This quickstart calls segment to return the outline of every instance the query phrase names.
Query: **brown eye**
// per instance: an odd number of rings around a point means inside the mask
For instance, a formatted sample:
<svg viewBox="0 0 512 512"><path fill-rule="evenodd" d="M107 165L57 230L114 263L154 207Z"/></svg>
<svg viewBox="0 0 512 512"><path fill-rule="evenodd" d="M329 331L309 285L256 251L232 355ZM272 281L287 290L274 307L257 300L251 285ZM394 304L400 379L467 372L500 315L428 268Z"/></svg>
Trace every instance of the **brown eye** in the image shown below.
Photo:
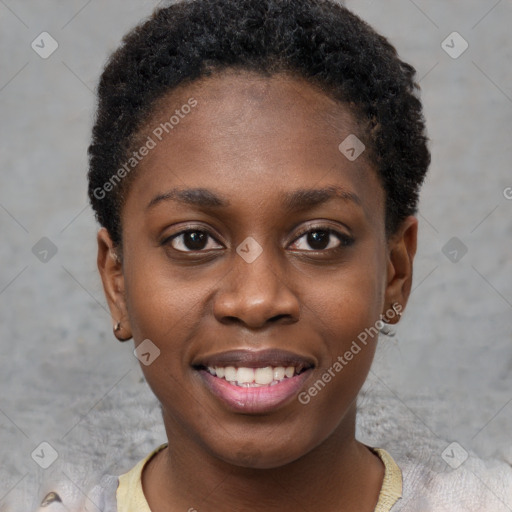
<svg viewBox="0 0 512 512"><path fill-rule="evenodd" d="M306 234L306 240L309 246L316 250L322 250L327 248L329 244L331 235L328 231L316 230L318 231L312 231Z"/></svg>
<svg viewBox="0 0 512 512"><path fill-rule="evenodd" d="M354 240L350 237L327 227L316 227L302 234L294 243L296 249L308 251L321 251L346 247L352 244Z"/></svg>
<svg viewBox="0 0 512 512"><path fill-rule="evenodd" d="M202 251L206 249L212 249L223 248L219 245L207 247L209 240L215 241L213 238L207 231L194 229L190 229L176 234L169 238L166 242L170 244L175 250L182 252Z"/></svg>

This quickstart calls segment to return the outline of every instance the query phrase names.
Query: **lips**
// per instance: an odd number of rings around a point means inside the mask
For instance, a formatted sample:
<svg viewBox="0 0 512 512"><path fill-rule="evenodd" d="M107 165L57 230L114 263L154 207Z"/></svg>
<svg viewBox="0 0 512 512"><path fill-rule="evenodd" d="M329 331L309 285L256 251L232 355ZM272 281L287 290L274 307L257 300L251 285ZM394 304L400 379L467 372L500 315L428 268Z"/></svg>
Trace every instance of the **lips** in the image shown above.
<svg viewBox="0 0 512 512"><path fill-rule="evenodd" d="M201 357L193 362L191 366L213 367L217 366L222 367L232 366L237 367L262 368L267 366L278 367L287 367L291 366L304 368L308 368L315 365L314 360L309 357L302 356L288 351L277 349L268 349L255 351L240 349L242 350L233 350Z"/></svg>
<svg viewBox="0 0 512 512"><path fill-rule="evenodd" d="M267 413L288 403L299 391L315 366L315 361L309 357L278 349L267 349L258 351L242 350L234 350L201 357L194 361L192 365L194 369L198 371L207 389L226 406L232 411L248 413Z"/></svg>

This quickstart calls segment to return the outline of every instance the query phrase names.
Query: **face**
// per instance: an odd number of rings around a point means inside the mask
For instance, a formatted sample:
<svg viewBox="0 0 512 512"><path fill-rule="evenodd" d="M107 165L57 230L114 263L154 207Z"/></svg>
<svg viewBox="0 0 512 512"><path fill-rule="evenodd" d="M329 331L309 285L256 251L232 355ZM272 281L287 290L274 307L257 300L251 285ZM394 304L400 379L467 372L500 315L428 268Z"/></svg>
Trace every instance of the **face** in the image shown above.
<svg viewBox="0 0 512 512"><path fill-rule="evenodd" d="M161 101L140 139L156 143L139 163L122 211L122 264L115 259L112 243L104 228L99 234L99 266L115 324L119 320L125 334L134 338L136 346L148 339L161 353L150 365L141 365L148 382L160 402L169 439L183 439L212 456L239 466L264 468L277 467L298 459L338 434L353 432L355 400L370 368L377 339L375 325L396 301L403 309L409 293L417 223L411 216L389 241L385 235L385 194L374 169L364 154L352 162L337 148L346 137L357 132L357 125L347 109L310 84L282 74L269 78L246 72L222 72L174 91ZM161 128L174 114L173 127Z"/></svg>

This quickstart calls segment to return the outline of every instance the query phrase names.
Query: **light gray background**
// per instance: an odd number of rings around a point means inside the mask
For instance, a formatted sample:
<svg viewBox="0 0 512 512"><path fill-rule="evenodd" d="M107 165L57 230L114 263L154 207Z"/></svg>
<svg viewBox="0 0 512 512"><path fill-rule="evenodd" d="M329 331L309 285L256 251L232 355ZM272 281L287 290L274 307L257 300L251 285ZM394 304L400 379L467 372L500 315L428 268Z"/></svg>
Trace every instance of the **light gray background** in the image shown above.
<svg viewBox="0 0 512 512"><path fill-rule="evenodd" d="M56 448L60 461L82 462L83 471L123 471L165 439L157 406L143 379L131 343L120 345L114 339L95 263L95 223L86 198L87 149L94 112L94 89L107 55L116 48L123 34L159 3L147 0L65 0L0 0L0 238L0 509L13 499L35 508L34 486L43 485L47 474L30 456L43 440ZM379 416L395 416L416 422L416 436L432 436L441 448L452 440L483 457L512 458L512 200L505 198L507 187L512 187L511 157L512 85L512 0L394 0L382 1L348 0L345 4L391 40L403 58L417 68L434 159L422 195L420 215L420 242L415 265L414 291L395 338L382 338L367 388L369 394L388 396L376 409L363 400L362 414L379 426ZM60 44L56 52L44 61L31 49L31 42L45 30ZM452 31L458 31L470 46L457 60L450 57L440 44ZM58 253L44 264L31 251L42 237L48 237L57 247ZM467 254L455 264L443 252L444 245L455 236L467 247ZM379 444L408 435L405 431L370 432L362 432L363 439Z"/></svg>

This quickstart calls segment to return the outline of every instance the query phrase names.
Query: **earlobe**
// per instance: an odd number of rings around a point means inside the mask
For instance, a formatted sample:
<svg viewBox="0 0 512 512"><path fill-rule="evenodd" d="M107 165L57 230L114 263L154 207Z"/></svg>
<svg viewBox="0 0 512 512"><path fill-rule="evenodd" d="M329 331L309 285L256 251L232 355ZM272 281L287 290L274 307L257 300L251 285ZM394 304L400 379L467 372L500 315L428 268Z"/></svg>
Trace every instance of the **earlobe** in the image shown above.
<svg viewBox="0 0 512 512"><path fill-rule="evenodd" d="M388 246L387 282L385 294L385 307L387 311L398 303L402 311L404 310L411 292L413 273L413 262L417 247L417 235L418 223L417 218L413 216L409 216L402 223L396 233L391 236ZM399 320L399 315L394 315L394 319L389 323L397 323Z"/></svg>
<svg viewBox="0 0 512 512"><path fill-rule="evenodd" d="M126 341L132 337L130 324L126 306L124 277L122 263L108 231L106 228L101 228L97 235L98 250L97 257L97 263L103 286L104 291L113 321L113 327L114 335L121 341Z"/></svg>

